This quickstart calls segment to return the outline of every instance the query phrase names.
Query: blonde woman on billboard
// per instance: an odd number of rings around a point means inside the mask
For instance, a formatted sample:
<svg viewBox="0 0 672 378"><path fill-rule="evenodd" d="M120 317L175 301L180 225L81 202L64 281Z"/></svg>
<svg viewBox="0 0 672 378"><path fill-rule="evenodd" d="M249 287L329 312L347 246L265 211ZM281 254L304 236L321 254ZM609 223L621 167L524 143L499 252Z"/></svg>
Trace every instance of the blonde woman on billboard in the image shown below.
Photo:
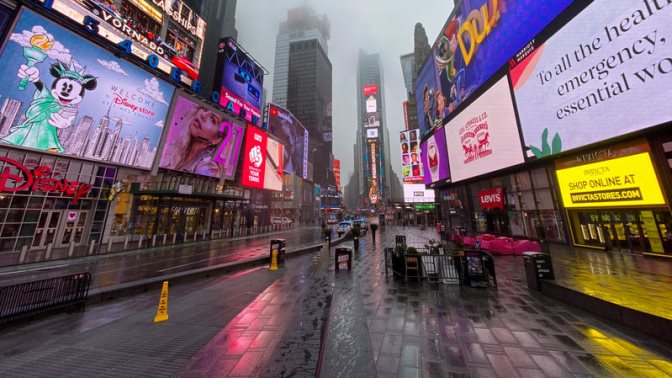
<svg viewBox="0 0 672 378"><path fill-rule="evenodd" d="M195 105L183 114L176 114L173 119L182 127L177 127L180 135L171 135L164 151L161 165L166 168L214 177L221 177L223 166L213 161L217 146L223 141L225 135L221 127L222 121L217 114L201 106Z"/></svg>

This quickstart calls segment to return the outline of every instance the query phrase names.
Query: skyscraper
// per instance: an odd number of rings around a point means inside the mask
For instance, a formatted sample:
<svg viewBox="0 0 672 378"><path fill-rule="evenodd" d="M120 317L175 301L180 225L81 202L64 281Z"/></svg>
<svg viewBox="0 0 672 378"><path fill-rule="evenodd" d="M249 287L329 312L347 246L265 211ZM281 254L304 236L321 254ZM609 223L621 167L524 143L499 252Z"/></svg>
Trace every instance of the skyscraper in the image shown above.
<svg viewBox="0 0 672 378"><path fill-rule="evenodd" d="M287 108L287 99L289 72L290 43L316 39L328 57L328 41L330 37L330 25L328 20L325 15L317 15L315 11L309 7L305 6L288 10L287 15L287 20L280 24L279 30L276 40L275 58L272 102L281 106Z"/></svg>
<svg viewBox="0 0 672 378"><path fill-rule="evenodd" d="M357 143L359 147L356 152L361 157L354 163L361 165L354 170L359 173L359 188L363 206L379 206L391 199L392 188L394 178L390 173L391 169L390 160L390 142L389 133L387 129L385 113L384 76L379 54L370 54L360 51L357 79L358 120Z"/></svg>
<svg viewBox="0 0 672 378"><path fill-rule="evenodd" d="M289 47L289 57L287 91L287 108L302 124L309 132L309 159L314 165L314 182L324 188L336 184L332 168L333 155L332 150L332 117L331 113L332 93L332 65L326 53L318 39L313 39L297 42L292 42Z"/></svg>

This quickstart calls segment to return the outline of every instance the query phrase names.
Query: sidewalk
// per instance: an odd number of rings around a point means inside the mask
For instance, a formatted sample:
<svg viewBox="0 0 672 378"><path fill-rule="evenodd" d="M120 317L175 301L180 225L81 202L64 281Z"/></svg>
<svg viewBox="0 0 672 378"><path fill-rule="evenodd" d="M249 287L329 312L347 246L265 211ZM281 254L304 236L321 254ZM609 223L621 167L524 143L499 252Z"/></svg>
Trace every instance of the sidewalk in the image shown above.
<svg viewBox="0 0 672 378"><path fill-rule="evenodd" d="M368 237L365 252L357 254L354 267L358 290L347 295L360 297L378 377L443 377L447 376L520 377L622 376L627 377L654 376L659 377L672 376L672 346L655 338L605 321L591 314L548 298L540 293L527 290L521 257L495 257L499 289L476 289L465 287L401 281L384 277L383 248L394 246L394 233L406 234L408 245L422 245L430 238L436 238L436 232L388 227L374 248ZM331 360L342 363L350 359L357 361L357 353L349 354L342 348L325 355L325 362ZM339 373L347 370L342 366L339 370L327 370L329 376L344 377L350 375ZM329 339L351 340L348 335L331 332ZM333 301L341 301L338 286ZM372 371L362 375L374 376ZM350 298L353 303L358 299Z"/></svg>
<svg viewBox="0 0 672 378"><path fill-rule="evenodd" d="M628 254L592 250L553 245L551 251L556 278L554 283L578 292L621 306L657 316L665 319L672 320L672 260Z"/></svg>

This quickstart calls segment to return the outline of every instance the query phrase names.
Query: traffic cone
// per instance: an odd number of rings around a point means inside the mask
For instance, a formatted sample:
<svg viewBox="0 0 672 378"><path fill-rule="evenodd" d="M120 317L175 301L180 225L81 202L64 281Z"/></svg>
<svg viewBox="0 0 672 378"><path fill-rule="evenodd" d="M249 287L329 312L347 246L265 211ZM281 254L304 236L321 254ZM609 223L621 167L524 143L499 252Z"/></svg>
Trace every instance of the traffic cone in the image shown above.
<svg viewBox="0 0 672 378"><path fill-rule="evenodd" d="M270 268L271 271L275 271L278 270L278 253L277 249L273 249L272 252Z"/></svg>
<svg viewBox="0 0 672 378"><path fill-rule="evenodd" d="M155 323L166 321L168 320L168 281L164 281L163 284L161 293L160 300L156 315L154 319Z"/></svg>

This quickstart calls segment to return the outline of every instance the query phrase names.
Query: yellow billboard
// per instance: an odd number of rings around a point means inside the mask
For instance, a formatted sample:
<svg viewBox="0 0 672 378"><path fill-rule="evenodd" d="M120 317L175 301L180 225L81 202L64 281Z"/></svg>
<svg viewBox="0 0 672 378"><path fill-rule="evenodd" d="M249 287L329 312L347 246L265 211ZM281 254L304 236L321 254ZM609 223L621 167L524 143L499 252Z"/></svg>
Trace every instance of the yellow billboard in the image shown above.
<svg viewBox="0 0 672 378"><path fill-rule="evenodd" d="M556 171L565 208L618 207L627 207L649 205L665 205L665 199L662 192L650 157L648 152L562 169Z"/></svg>

